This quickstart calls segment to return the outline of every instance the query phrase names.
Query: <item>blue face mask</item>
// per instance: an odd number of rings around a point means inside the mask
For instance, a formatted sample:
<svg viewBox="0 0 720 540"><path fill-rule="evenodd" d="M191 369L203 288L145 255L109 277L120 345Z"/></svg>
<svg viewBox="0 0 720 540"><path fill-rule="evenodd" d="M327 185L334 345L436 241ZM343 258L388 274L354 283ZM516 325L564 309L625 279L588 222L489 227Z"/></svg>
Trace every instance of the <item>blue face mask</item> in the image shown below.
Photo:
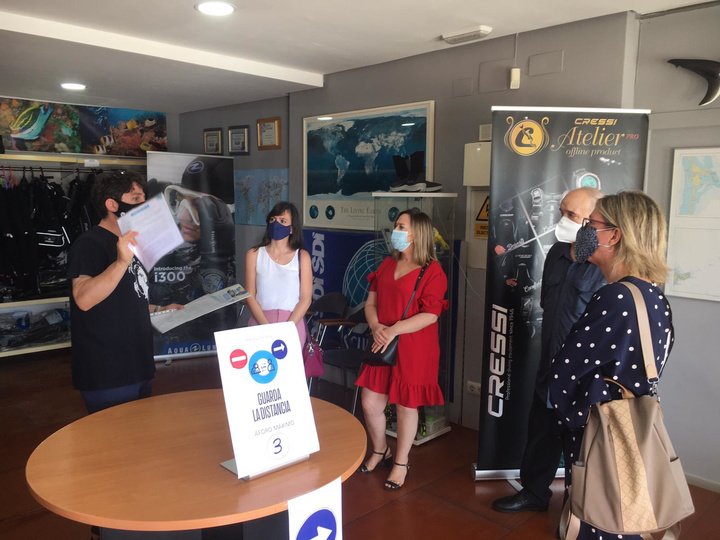
<svg viewBox="0 0 720 540"><path fill-rule="evenodd" d="M270 239L275 240L281 240L287 237L291 234L291 225L285 226L277 221L273 221L267 225L267 233Z"/></svg>
<svg viewBox="0 0 720 540"><path fill-rule="evenodd" d="M600 244L597 235L597 229L588 225L581 227L577 233L574 251L576 262L583 263L587 262L590 257L598 250L600 246L605 247L610 247L611 244ZM601 230L611 230L609 229L598 229Z"/></svg>
<svg viewBox="0 0 720 540"><path fill-rule="evenodd" d="M412 242L408 241L408 231L393 230L391 237L391 243L395 249L401 252L408 248Z"/></svg>

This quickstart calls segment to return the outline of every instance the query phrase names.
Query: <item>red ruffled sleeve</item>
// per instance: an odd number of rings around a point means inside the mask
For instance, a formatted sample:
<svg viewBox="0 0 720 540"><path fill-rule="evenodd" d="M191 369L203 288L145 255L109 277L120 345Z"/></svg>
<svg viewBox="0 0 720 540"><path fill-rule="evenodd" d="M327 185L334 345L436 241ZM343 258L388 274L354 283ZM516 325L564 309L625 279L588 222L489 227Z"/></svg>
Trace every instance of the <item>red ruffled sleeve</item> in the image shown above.
<svg viewBox="0 0 720 540"><path fill-rule="evenodd" d="M444 298L447 291L447 279L438 262L433 262L428 268L422 281L425 281L421 296L418 300L419 312L431 313L439 317L444 312L448 310L449 305L449 301Z"/></svg>
<svg viewBox="0 0 720 540"><path fill-rule="evenodd" d="M377 272L372 272L367 276L367 280L370 284L370 291L376 291Z"/></svg>
<svg viewBox="0 0 720 540"><path fill-rule="evenodd" d="M392 261L393 259L389 257L386 257L379 266L378 270L369 274L366 279L370 284L370 291L377 292L377 288L378 274L384 270L387 265L389 260Z"/></svg>

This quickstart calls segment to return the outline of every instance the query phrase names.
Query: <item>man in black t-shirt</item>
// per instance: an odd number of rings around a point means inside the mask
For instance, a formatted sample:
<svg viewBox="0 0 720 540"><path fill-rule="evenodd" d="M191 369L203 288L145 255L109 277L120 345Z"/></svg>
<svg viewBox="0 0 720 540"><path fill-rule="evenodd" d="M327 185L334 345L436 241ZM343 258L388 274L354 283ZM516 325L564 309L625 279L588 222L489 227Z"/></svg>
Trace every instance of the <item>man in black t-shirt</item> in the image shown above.
<svg viewBox="0 0 720 540"><path fill-rule="evenodd" d="M145 181L138 173L122 171L101 174L93 185L91 199L100 219L99 224L80 236L73 244L69 252L68 275L71 285L72 374L74 387L80 391L89 414L118 404L150 396L155 369L153 357L150 312L161 310L160 306L148 305L147 274L128 246L135 245L137 233L132 230L122 235L117 220L124 213L145 201ZM182 307L169 304L166 309Z"/></svg>

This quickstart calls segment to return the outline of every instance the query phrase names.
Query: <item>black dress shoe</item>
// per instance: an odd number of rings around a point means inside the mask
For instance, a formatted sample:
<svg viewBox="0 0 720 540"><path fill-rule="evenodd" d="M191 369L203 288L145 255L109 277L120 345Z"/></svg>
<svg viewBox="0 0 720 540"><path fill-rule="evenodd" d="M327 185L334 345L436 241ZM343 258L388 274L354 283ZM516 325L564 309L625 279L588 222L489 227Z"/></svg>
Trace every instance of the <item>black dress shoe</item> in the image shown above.
<svg viewBox="0 0 720 540"><path fill-rule="evenodd" d="M530 501L524 496L522 491L514 495L505 497L495 500L492 504L493 509L499 512L506 513L517 513L525 511L547 511L548 505L537 504Z"/></svg>

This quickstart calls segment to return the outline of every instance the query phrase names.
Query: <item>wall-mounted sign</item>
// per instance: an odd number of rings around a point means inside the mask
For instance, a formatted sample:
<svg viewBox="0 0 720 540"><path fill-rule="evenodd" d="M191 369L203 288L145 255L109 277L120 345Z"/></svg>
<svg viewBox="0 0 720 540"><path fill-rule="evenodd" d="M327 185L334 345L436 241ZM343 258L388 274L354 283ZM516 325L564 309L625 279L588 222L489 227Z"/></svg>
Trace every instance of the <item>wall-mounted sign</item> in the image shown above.
<svg viewBox="0 0 720 540"><path fill-rule="evenodd" d="M488 238L489 220L488 214L489 204L489 196L485 196L484 201L475 219L474 228L474 234L475 238Z"/></svg>

